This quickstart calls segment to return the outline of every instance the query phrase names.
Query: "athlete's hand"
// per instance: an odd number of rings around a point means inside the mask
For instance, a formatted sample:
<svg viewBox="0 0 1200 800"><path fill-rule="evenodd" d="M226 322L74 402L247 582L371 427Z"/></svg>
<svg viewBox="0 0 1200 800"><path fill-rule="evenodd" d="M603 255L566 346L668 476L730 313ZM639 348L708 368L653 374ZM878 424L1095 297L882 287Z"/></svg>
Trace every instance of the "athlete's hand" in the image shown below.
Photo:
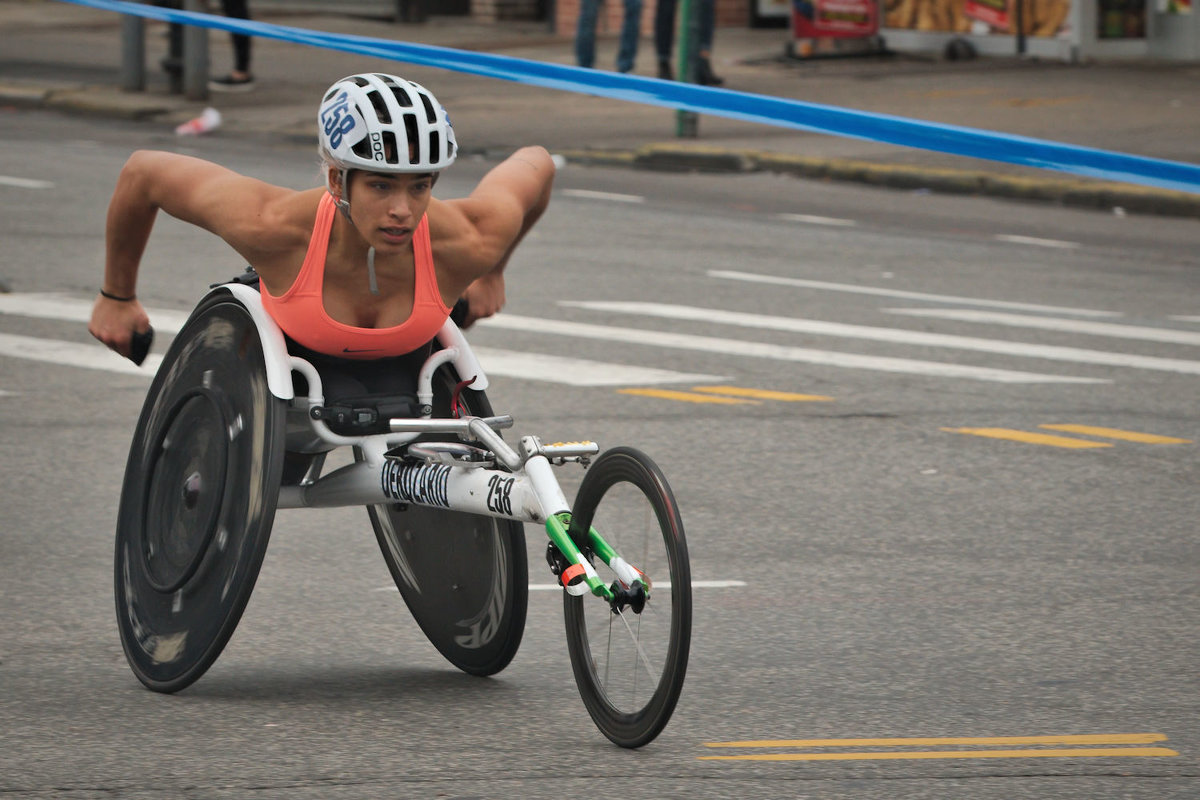
<svg viewBox="0 0 1200 800"><path fill-rule="evenodd" d="M144 333L150 330L150 321L144 309L136 299L128 301L116 301L101 296L96 299L89 325L89 332L108 347L126 358L131 358L132 339L134 333Z"/></svg>
<svg viewBox="0 0 1200 800"><path fill-rule="evenodd" d="M467 287L463 294L469 305L468 314L462 327L469 328L476 320L489 317L499 312L505 303L505 284L503 274L494 272L485 275L477 279Z"/></svg>

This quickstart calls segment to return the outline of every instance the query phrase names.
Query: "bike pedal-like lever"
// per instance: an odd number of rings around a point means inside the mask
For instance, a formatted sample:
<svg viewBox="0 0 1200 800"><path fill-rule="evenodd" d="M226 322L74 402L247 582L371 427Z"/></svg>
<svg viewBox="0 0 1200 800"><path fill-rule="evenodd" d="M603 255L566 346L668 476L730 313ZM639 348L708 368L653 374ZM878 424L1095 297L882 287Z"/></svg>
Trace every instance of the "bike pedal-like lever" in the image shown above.
<svg viewBox="0 0 1200 800"><path fill-rule="evenodd" d="M536 452L546 457L551 463L562 464L568 461L576 461L586 466L590 463L591 457L599 453L599 447L597 443L589 441L569 442L558 442L550 444L543 444L534 437L536 444Z"/></svg>

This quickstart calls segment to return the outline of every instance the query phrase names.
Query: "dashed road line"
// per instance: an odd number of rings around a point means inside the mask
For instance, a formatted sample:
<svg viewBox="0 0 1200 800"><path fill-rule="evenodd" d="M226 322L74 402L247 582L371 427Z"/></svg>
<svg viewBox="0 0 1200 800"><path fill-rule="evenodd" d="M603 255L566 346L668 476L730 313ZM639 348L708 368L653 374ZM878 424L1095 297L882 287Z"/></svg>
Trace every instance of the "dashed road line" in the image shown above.
<svg viewBox="0 0 1200 800"><path fill-rule="evenodd" d="M1192 439L1188 439L1102 427L1073 424L1040 424L1039 428L1115 439L1140 443L1161 445L1193 443Z"/></svg>
<svg viewBox="0 0 1200 800"><path fill-rule="evenodd" d="M731 270L711 270L706 273L713 278L802 288L832 291L972 306L1034 312L1068 314L1086 317L1119 317L1124 315L1120 312L984 299L960 296L944 295L876 287L757 274Z"/></svg>
<svg viewBox="0 0 1200 800"><path fill-rule="evenodd" d="M1040 758L1150 757L1172 757L1180 755L1176 751L1163 747L1036 749L940 751L891 751L869 752L750 754L723 756L700 756L701 760L755 761L842 761L948 759Z"/></svg>
<svg viewBox="0 0 1200 800"><path fill-rule="evenodd" d="M746 387L720 386L693 386L690 391L637 388L618 389L618 393L684 402L733 405L738 404L759 404L763 401L786 402L832 402L834 398L828 396L796 393Z"/></svg>
<svg viewBox="0 0 1200 800"><path fill-rule="evenodd" d="M489 375L526 379L575 386L624 386L636 384L691 383L726 380L725 376L694 373L492 348L473 348ZM161 359L159 355L150 356L141 368L96 344L76 343L5 334L0 339L0 356L9 356L77 367L82 367L152 377ZM26 294L0 294L0 313L28 317L84 323L90 319L93 301L52 293L30 293ZM147 310L157 331L162 334L177 334L190 314L176 310L151 308Z"/></svg>
<svg viewBox="0 0 1200 800"><path fill-rule="evenodd" d="M29 189L48 189L54 187L54 183L43 180L23 178L14 176L10 176L0 175L0 186L8 186L16 188Z"/></svg>
<svg viewBox="0 0 1200 800"><path fill-rule="evenodd" d="M651 330L629 328L509 314L505 313L478 322L480 326L651 346L803 363L842 368L871 370L947 378L962 378L1001 383L1052 383L1105 384L1112 383L1111 379L1077 377L901 358L870 356L765 343ZM1200 372L1200 361L1195 365Z"/></svg>
<svg viewBox="0 0 1200 800"><path fill-rule="evenodd" d="M688 383L719 378L695 373L685 373L669 370L526 352L519 352L487 347L472 347L487 375L501 377L519 378L582 387L624 386L632 384Z"/></svg>
<svg viewBox="0 0 1200 800"><path fill-rule="evenodd" d="M1094 350L1084 348L1024 343L940 333L842 323L660 303L609 301L561 301L564 306L617 313L720 324L749 328L931 347L936 347L1094 365L1112 366L1200 375L1200 361Z"/></svg>
<svg viewBox="0 0 1200 800"><path fill-rule="evenodd" d="M645 197L641 196L583 189L563 189L559 192L564 196L582 199L610 201L631 204L640 204L645 202Z"/></svg>
<svg viewBox="0 0 1200 800"><path fill-rule="evenodd" d="M1200 333L1175 329L1090 321L983 311L967 309L895 308L880 309L886 313L918 317L1025 328L1048 330L1060 332L1189 345L1200 345Z"/></svg>
<svg viewBox="0 0 1200 800"><path fill-rule="evenodd" d="M1009 234L996 234L993 238L998 241L1010 243L1061 249L1075 249L1082 246L1076 242Z"/></svg>
<svg viewBox="0 0 1200 800"><path fill-rule="evenodd" d="M781 213L776 215L779 219L787 221L796 222L815 225L837 227L854 227L858 225L857 221L852 219L838 218L804 214L788 213Z"/></svg>
<svg viewBox="0 0 1200 800"><path fill-rule="evenodd" d="M713 580L694 580L690 583L693 589L708 589L741 588L749 585L746 581L734 579L715 579ZM555 583L529 583L528 591L535 592L562 590L561 584ZM393 592L398 590L395 585L376 587L373 592ZM670 581L662 581L656 580L653 585L658 588L668 588L672 585Z"/></svg>
<svg viewBox="0 0 1200 800"><path fill-rule="evenodd" d="M1113 447L1111 443L1074 438L1014 429L990 427L978 428L954 428L942 427L942 431L946 432L1071 449L1092 449ZM1106 427L1067 423L1050 423L1037 425L1042 429L1152 445L1191 444L1192 440L1188 439Z"/></svg>
<svg viewBox="0 0 1200 800"><path fill-rule="evenodd" d="M835 401L833 397L821 395L794 393L772 390L726 386L695 386L692 390L698 392L783 402L828 402Z"/></svg>
<svg viewBox="0 0 1200 800"><path fill-rule="evenodd" d="M748 585L746 581L729 579L719 580L693 580L690 585L694 589L707 589L740 588ZM562 586L558 583L544 584L536 584L532 583L528 586L530 591L544 591L561 590ZM670 580L654 580L654 587L661 589L670 588L672 584Z"/></svg>
<svg viewBox="0 0 1200 800"><path fill-rule="evenodd" d="M35 318L85 323L90 320L95 299L85 299L58 293L15 293L11 294L0 294L0 313ZM171 309L153 308L147 311L156 330L163 333L177 333L186 321L190 312Z"/></svg>
<svg viewBox="0 0 1200 800"><path fill-rule="evenodd" d="M729 405L748 404L758 405L760 401L733 397L727 397L674 390L639 388L626 388L617 390L622 394L693 403Z"/></svg>
<svg viewBox="0 0 1200 800"><path fill-rule="evenodd" d="M149 356L141 367L98 344L86 344L9 334L0 334L0 356L4 356L49 363L56 365L100 370L140 376L147 379L153 377L161 360L161 356Z"/></svg>
<svg viewBox="0 0 1200 800"><path fill-rule="evenodd" d="M786 752L699 756L698 760L743 761L844 761L946 759L1139 757L1178 757L1178 751L1164 746L1143 746L1167 741L1167 736L1157 733L1139 734L1093 734L1054 736L970 737L929 737L862 739L763 740L704 743L707 748L774 749L803 749L811 752ZM894 749L913 747L984 747L988 746L1008 747L1004 749L948 749L926 750ZM839 749L849 747L876 748L871 750L846 752Z"/></svg>
<svg viewBox="0 0 1200 800"><path fill-rule="evenodd" d="M1108 448L1113 447L1111 443L1099 442L1012 429L990 427L984 428L952 428L944 427L939 429L945 432L1049 446L1071 449L1085 449Z"/></svg>
<svg viewBox="0 0 1200 800"><path fill-rule="evenodd" d="M777 740L754 740L704 743L710 748L855 747L898 746L963 746L1040 745L1118 745L1150 744L1166 741L1168 737L1160 733L1136 733L1132 734L1080 734L1024 736L951 737L832 738Z"/></svg>

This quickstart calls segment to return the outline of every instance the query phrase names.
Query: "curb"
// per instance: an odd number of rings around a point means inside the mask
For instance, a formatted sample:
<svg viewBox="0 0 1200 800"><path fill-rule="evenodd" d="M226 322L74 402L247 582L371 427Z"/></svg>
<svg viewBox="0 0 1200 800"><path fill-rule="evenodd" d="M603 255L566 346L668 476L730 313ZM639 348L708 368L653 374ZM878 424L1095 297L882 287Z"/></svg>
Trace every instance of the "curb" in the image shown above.
<svg viewBox="0 0 1200 800"><path fill-rule="evenodd" d="M1095 210L1115 210L1156 215L1200 218L1200 195L1137 185L1069 177L1027 177L987 171L881 163L849 159L808 157L752 150L660 144L650 144L633 151L578 150L560 152L570 162L599 166L630 167L652 170L721 173L770 172L808 178L843 181L904 190L927 190L949 194L978 195L1050 203Z"/></svg>
<svg viewBox="0 0 1200 800"><path fill-rule="evenodd" d="M144 120L170 113L182 107L182 101L157 96L143 92L126 92L114 87L65 83L59 84L27 84L11 81L0 83L0 105L39 108L71 113L91 114L123 119Z"/></svg>

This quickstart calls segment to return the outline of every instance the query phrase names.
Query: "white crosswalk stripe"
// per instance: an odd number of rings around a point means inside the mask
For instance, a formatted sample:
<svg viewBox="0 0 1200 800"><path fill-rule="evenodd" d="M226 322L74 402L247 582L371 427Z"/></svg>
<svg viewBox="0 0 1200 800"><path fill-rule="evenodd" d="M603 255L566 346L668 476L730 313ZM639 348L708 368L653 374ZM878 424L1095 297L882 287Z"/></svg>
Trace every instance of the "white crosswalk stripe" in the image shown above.
<svg viewBox="0 0 1200 800"><path fill-rule="evenodd" d="M488 375L518 378L576 386L618 386L681 383L711 383L727 380L726 376L678 371L543 354L480 347L474 349ZM15 335L0 335L0 355L42 361L56 364L152 377L162 356L150 356L143 367L139 367L98 344L75 343ZM35 318L85 323L90 317L93 302L59 294L30 294L0 294L0 313ZM157 331L162 334L176 334L186 321L189 313L164 309L147 309Z"/></svg>
<svg viewBox="0 0 1200 800"><path fill-rule="evenodd" d="M1001 308L1018 311L1065 314L1089 317L1122 317L1122 312L1067 307L936 294L877 287L758 274L727 270L710 270L707 274L711 277L752 283L887 297L990 308Z"/></svg>
<svg viewBox="0 0 1200 800"><path fill-rule="evenodd" d="M503 314L477 323L489 327L651 346L837 367L949 378L962 378L1003 383L1110 383L1108 379L1066 376L911 359L863 355L705 336Z"/></svg>
<svg viewBox="0 0 1200 800"><path fill-rule="evenodd" d="M713 323L745 327L931 347L938 347L1077 363L1156 370L1200 375L1200 361L1146 356L1049 345L1029 344L955 335L763 315L678 305L637 302L582 301L562 303L568 306L617 313Z"/></svg>
<svg viewBox="0 0 1200 800"><path fill-rule="evenodd" d="M161 356L148 356L142 368L98 344L86 344L10 334L0 334L0 356L4 356L38 361L52 364L142 376L148 379L152 377L160 361Z"/></svg>
<svg viewBox="0 0 1200 800"><path fill-rule="evenodd" d="M1192 331L1114 323L1024 315L966 309L889 308L881 310L887 313L926 318L932 318L1070 333L1188 345L1200 345L1200 333Z"/></svg>
<svg viewBox="0 0 1200 800"><path fill-rule="evenodd" d="M562 306L603 315L689 322L831 339L864 340L890 345L949 351L944 360L861 354L720 336L683 333L666 326L626 327L609 320L594 322L503 314L479 322L479 327L498 332L511 331L538 336L536 351L479 345L475 350L489 375L583 387L616 387L713 383L730 380L729 376L657 367L654 349L810 364L834 368L1013 384L1103 384L1115 381L1107 372L1097 376L1013 369L1010 362L998 367L958 363L954 351L1073 364L1200 375L1200 360L1194 360L891 327L854 324L663 303L610 301L561 301ZM882 313L923 319L1188 346L1200 345L1200 333L1179 328L1100 321L1097 316L1119 316L1118 312L966 299L971 308L883 308ZM153 355L141 369L92 342L56 340L3 332L0 336L0 356L149 377L162 356ZM0 294L0 315L61 321L82 325L90 316L94 301L62 293ZM622 350L622 363L594 360L556 351L575 338L633 345ZM797 286L949 302L960 298L797 280ZM148 309L159 334L176 334L185 322L189 312L174 309Z"/></svg>

